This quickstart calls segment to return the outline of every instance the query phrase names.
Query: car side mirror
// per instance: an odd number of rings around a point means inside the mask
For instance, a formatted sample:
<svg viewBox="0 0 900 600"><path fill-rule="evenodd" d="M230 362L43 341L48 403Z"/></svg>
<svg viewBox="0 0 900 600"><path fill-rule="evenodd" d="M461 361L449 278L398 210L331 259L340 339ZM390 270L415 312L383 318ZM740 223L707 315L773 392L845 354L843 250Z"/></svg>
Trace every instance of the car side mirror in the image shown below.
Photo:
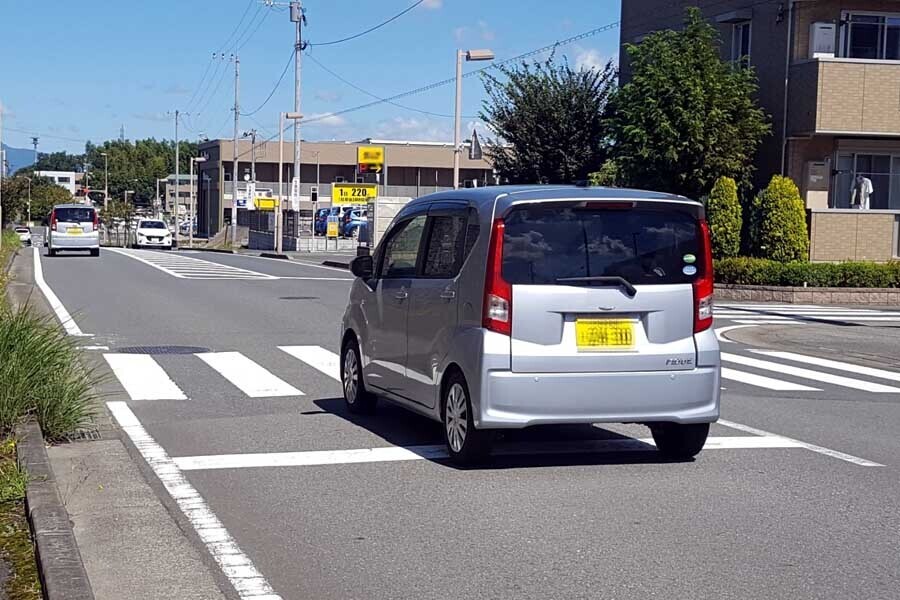
<svg viewBox="0 0 900 600"><path fill-rule="evenodd" d="M368 279L372 277L374 272L374 262L372 256L358 256L350 262L350 270L354 276L364 279Z"/></svg>

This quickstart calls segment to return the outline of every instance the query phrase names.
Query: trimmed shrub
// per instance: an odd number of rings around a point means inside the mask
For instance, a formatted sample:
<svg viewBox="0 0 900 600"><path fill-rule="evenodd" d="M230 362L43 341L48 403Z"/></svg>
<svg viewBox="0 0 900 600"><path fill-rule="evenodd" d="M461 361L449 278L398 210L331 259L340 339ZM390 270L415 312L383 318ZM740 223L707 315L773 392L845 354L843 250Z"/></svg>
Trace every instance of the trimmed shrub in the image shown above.
<svg viewBox="0 0 900 600"><path fill-rule="evenodd" d="M742 210L738 199L736 182L731 177L720 177L716 182L711 191L706 205L707 219L710 227L713 257L717 259L737 256L740 251L742 220Z"/></svg>
<svg viewBox="0 0 900 600"><path fill-rule="evenodd" d="M746 285L792 286L828 287L900 288L900 260L883 264L866 262L824 263L812 263L799 261L786 263L764 259L744 257L716 260L715 265L716 283Z"/></svg>
<svg viewBox="0 0 900 600"><path fill-rule="evenodd" d="M806 211L798 189L791 179L775 174L767 187L756 196L751 207L751 218L748 244L750 252L756 256L781 262L804 261L808 259L809 243L806 221Z"/></svg>
<svg viewBox="0 0 900 600"><path fill-rule="evenodd" d="M618 187L620 178L618 166L613 159L609 159L603 163L598 171L593 172L588 175L590 186Z"/></svg>

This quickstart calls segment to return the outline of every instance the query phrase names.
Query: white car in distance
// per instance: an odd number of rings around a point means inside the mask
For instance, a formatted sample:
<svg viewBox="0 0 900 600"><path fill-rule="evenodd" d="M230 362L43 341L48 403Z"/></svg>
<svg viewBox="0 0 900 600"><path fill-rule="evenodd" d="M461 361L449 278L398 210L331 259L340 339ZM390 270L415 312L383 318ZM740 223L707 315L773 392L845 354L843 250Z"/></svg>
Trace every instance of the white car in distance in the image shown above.
<svg viewBox="0 0 900 600"><path fill-rule="evenodd" d="M138 221L134 237L134 247L139 248L150 247L171 249L173 244L172 239L172 235L164 221L156 219L142 219Z"/></svg>

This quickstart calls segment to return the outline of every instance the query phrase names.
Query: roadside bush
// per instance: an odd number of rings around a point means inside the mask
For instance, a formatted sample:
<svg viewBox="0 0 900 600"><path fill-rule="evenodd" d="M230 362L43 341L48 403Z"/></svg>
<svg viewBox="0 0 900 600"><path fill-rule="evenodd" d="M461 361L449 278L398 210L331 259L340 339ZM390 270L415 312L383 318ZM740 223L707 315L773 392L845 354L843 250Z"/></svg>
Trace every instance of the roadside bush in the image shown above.
<svg viewBox="0 0 900 600"><path fill-rule="evenodd" d="M808 259L809 242L806 223L806 211L798 189L791 179L775 174L766 188L757 195L752 204L750 226L748 240L748 249L756 256L781 262L804 261Z"/></svg>
<svg viewBox="0 0 900 600"><path fill-rule="evenodd" d="M717 259L737 256L740 251L742 220L742 211L738 198L736 181L729 177L720 177L716 182L711 191L706 206L707 219L710 228L713 256Z"/></svg>
<svg viewBox="0 0 900 600"><path fill-rule="evenodd" d="M88 423L92 415L95 401L94 390L99 381L94 373L85 369L78 359L78 349L51 317L37 316L27 305L15 310L8 307L0 307L0 433L7 433L27 414L35 415L47 439L60 439Z"/></svg>
<svg viewBox="0 0 900 600"><path fill-rule="evenodd" d="M824 263L813 263L797 261L785 263L764 259L744 257L716 260L715 265L716 283L746 285L793 286L832 287L900 288L900 260L883 264L866 262Z"/></svg>
<svg viewBox="0 0 900 600"><path fill-rule="evenodd" d="M610 159L603 163L598 171L589 173L588 177L590 185L595 186L618 187L620 178L619 169L614 160Z"/></svg>

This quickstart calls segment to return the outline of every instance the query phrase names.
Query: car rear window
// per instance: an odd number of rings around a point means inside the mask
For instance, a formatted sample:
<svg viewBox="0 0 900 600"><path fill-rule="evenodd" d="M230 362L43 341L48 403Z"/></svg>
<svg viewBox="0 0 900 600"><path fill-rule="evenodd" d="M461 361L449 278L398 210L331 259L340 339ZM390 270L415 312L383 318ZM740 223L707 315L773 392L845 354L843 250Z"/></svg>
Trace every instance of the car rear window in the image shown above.
<svg viewBox="0 0 900 600"><path fill-rule="evenodd" d="M537 205L513 210L505 219L502 275L511 284L557 284L560 278L619 276L636 285L689 283L695 279L698 269L699 250L697 221L690 215L675 211L650 208L608 209L586 209Z"/></svg>
<svg viewBox="0 0 900 600"><path fill-rule="evenodd" d="M140 224L140 228L145 229L167 229L164 223L160 221L144 221Z"/></svg>
<svg viewBox="0 0 900 600"><path fill-rule="evenodd" d="M56 208L55 211L56 219L61 222L76 223L93 222L94 216L94 209L90 208L66 207L61 208Z"/></svg>

